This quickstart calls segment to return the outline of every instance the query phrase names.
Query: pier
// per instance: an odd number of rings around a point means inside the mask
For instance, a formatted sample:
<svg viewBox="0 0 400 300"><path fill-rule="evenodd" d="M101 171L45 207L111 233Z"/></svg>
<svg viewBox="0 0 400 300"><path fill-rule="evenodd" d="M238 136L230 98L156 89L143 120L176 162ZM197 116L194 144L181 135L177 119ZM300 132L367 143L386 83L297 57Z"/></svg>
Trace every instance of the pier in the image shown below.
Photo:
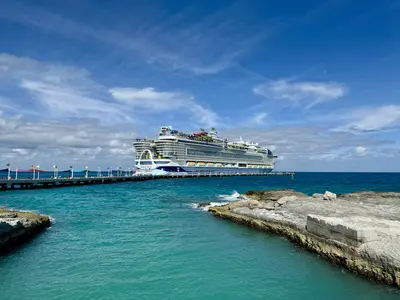
<svg viewBox="0 0 400 300"><path fill-rule="evenodd" d="M126 175L116 176L86 177L62 178L25 179L0 179L0 191L28 189L38 189L53 188L71 186L79 186L97 184L108 184L121 182L134 181L157 180L155 179L188 178L213 177L226 177L249 176L291 176L292 181L294 178L295 172L271 172L263 174L249 173L242 173L238 174L232 173L201 173L179 174L162 175L140 174L130 176Z"/></svg>

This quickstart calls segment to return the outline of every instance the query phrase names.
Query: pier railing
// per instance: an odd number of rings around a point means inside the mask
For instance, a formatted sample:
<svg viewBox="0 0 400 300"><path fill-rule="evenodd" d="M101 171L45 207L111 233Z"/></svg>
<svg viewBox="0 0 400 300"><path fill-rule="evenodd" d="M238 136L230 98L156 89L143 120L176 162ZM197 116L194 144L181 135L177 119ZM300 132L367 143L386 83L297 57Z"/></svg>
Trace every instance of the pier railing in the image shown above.
<svg viewBox="0 0 400 300"><path fill-rule="evenodd" d="M160 179L181 178L219 177L250 176L291 176L292 181L294 178L295 172L271 172L267 173L188 173L184 174L174 173L164 175L142 174L114 176L96 176L80 177L48 178L33 179L27 178L15 179L11 178L7 179L0 179L0 190L27 189L35 189L52 188L68 186L77 186L95 184L105 184L130 181L140 181Z"/></svg>

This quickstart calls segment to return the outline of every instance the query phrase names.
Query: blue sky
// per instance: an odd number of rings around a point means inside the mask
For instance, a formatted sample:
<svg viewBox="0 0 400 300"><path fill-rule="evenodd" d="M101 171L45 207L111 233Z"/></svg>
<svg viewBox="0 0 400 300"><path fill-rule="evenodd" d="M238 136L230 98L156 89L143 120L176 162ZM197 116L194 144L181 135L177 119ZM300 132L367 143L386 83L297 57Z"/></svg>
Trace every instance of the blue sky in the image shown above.
<svg viewBox="0 0 400 300"><path fill-rule="evenodd" d="M160 126L171 125L180 129L195 130L201 127L217 126L221 135L234 139L241 137L268 146L280 157L276 167L281 170L310 171L400 171L400 1L257 1L104 1L96 0L42 1L2 0L0 4L0 161L27 166L37 163L47 168L56 163L62 166L133 166L132 140L139 136L155 136Z"/></svg>

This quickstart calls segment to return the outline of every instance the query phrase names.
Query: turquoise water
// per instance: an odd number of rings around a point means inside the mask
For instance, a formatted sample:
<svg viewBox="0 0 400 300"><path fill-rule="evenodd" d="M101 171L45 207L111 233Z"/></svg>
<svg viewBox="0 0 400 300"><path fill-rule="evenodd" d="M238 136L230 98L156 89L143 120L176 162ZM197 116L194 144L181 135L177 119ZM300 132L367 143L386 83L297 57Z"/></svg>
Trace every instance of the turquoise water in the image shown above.
<svg viewBox="0 0 400 300"><path fill-rule="evenodd" d="M53 226L36 239L7 255L0 256L0 299L58 299L284 299L400 299L400 293L394 288L379 285L360 278L352 273L331 265L318 257L295 247L283 238L249 229L227 221L217 219L200 210L192 209L191 203L219 200L218 195L255 189L272 188L291 188L308 193L323 192L327 189L338 193L359 190L385 190L400 191L400 174L332 174L298 173L293 183L288 177L250 177L175 179L63 188L48 190L0 192L0 205L17 208L35 210L51 215L56 220Z"/></svg>

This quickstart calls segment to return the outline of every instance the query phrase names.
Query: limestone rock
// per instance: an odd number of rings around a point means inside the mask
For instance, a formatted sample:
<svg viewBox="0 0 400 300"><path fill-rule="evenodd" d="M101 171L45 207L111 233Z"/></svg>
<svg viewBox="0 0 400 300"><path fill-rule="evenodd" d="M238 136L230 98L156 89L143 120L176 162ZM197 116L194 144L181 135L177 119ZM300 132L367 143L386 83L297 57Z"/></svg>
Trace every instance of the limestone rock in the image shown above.
<svg viewBox="0 0 400 300"><path fill-rule="evenodd" d="M244 195L251 199L265 202L270 201L276 201L283 197L288 196L296 196L299 198L303 198L308 197L307 195L290 189L284 189L280 190L252 190L245 193Z"/></svg>
<svg viewBox="0 0 400 300"><path fill-rule="evenodd" d="M9 249L14 245L25 242L32 238L42 230L50 226L50 218L46 216L35 213L23 211L17 211L7 210L3 208L0 208L0 252L5 251Z"/></svg>
<svg viewBox="0 0 400 300"><path fill-rule="evenodd" d="M334 193L327 191L326 191L323 196L323 199L326 200L332 201L337 199L337 195Z"/></svg>
<svg viewBox="0 0 400 300"><path fill-rule="evenodd" d="M241 194L237 196L237 200L249 200L245 195L241 195Z"/></svg>
<svg viewBox="0 0 400 300"><path fill-rule="evenodd" d="M0 218L16 218L18 216L17 213L12 212L8 212L6 213L0 213Z"/></svg>
<svg viewBox="0 0 400 300"><path fill-rule="evenodd" d="M400 197L400 193L398 192L384 192L364 191L361 191L357 192L345 194L341 194L337 196L340 198L345 199L353 199L355 198L360 199L369 198L378 199L376 198L383 199L399 199Z"/></svg>
<svg viewBox="0 0 400 300"><path fill-rule="evenodd" d="M257 208L262 204L258 201L254 200L241 200L239 201L235 201L228 204L229 209L232 209L230 210L237 208L245 207L251 209Z"/></svg>
<svg viewBox="0 0 400 300"><path fill-rule="evenodd" d="M244 207L246 206L247 208L247 201L245 200L239 200L241 201L237 201L229 203L228 206L229 209L232 210L236 208Z"/></svg>
<svg viewBox="0 0 400 300"><path fill-rule="evenodd" d="M280 206L285 204L286 202L291 201L298 200L298 197L293 195L294 196L285 196L277 200L277 202Z"/></svg>
<svg viewBox="0 0 400 300"><path fill-rule="evenodd" d="M263 203L260 203L259 207L257 208L268 210L274 210L275 208L274 202L267 202Z"/></svg>
<svg viewBox="0 0 400 300"><path fill-rule="evenodd" d="M378 234L375 228L366 226L366 224L355 224L351 222L351 218L326 217L313 215L307 215L307 221L306 230L312 233L332 240L336 240L349 245L355 246L357 247L366 242L370 242L378 240Z"/></svg>
<svg viewBox="0 0 400 300"><path fill-rule="evenodd" d="M283 206L277 202L281 197L297 195L287 190L282 191L258 191L250 192L249 199L261 199L250 205L244 200L240 205L235 203L229 204L240 206L234 210L229 210L224 207L219 207L210 211L213 215L255 228L283 235L297 244L319 254L334 263L345 267L371 279L400 286L400 193L392 192L360 192L336 195L327 191L324 195L316 194L311 197L299 197L301 201L287 201ZM323 201L324 198L336 201ZM254 208L250 209L253 205L258 205Z"/></svg>
<svg viewBox="0 0 400 300"><path fill-rule="evenodd" d="M260 202L255 200L247 200L249 201L245 201L247 205L247 207L251 209L258 208L260 204Z"/></svg>

